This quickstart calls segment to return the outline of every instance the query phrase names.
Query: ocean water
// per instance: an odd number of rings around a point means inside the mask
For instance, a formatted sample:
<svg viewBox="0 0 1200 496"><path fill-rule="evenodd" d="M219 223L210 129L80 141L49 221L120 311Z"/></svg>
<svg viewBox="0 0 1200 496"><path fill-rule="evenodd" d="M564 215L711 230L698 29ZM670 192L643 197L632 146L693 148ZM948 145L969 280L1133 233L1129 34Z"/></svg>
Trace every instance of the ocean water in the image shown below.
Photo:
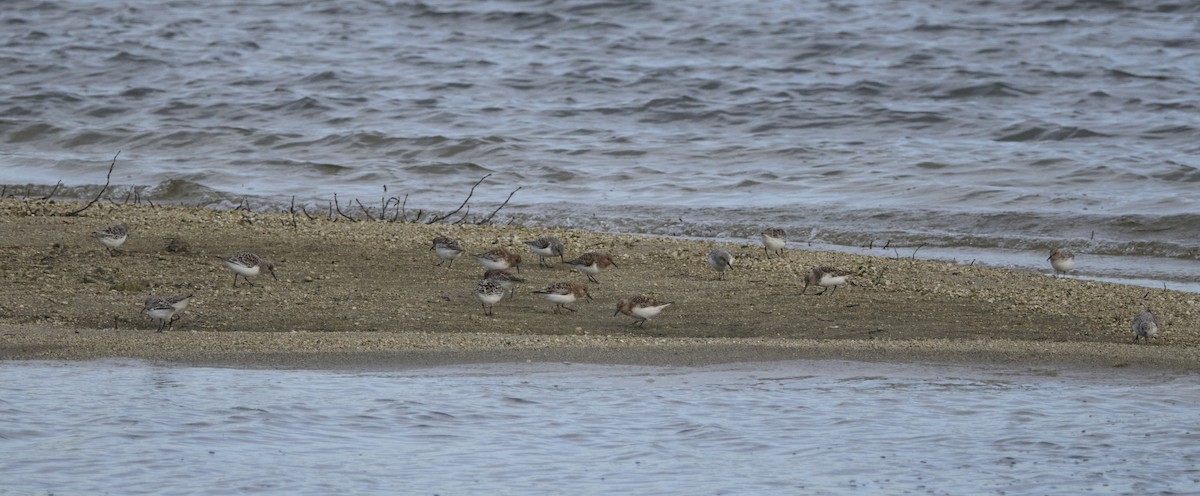
<svg viewBox="0 0 1200 496"><path fill-rule="evenodd" d="M162 366L133 362L0 362L0 494L692 494L1193 494L1200 485L1200 418L1195 415L1200 389L1195 376L1131 371L1009 370L953 366L891 365L820 361L737 364L699 368L579 365L552 363L499 364L388 371L245 370Z"/></svg>
<svg viewBox="0 0 1200 496"><path fill-rule="evenodd" d="M1048 271L1044 253L1061 244L1081 252L1080 275L1174 284L1200 281L1200 215L1197 211L1200 92L1200 4L1171 0L1038 0L941 2L888 0L622 1L550 0L394 2L376 1L125 2L49 0L11 4L0 15L0 182L8 196L86 198L100 187L111 159L120 150L110 197L231 208L246 200L256 208L280 209L292 202L325 213L334 193L357 216L357 198L377 216L388 198L407 199L407 212L450 210L462 202L473 183L490 173L471 199L468 221L478 221L515 191L498 220L606 230L747 240L769 225L787 228L795 245L929 247L941 257ZM1089 264L1086 256L1116 257L1119 263Z"/></svg>

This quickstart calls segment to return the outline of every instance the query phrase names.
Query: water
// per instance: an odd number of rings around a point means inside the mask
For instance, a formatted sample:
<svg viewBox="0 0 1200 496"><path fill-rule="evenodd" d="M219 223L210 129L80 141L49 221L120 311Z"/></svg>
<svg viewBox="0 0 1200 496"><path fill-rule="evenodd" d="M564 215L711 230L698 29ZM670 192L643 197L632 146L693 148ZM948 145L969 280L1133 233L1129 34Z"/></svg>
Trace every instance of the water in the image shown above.
<svg viewBox="0 0 1200 496"><path fill-rule="evenodd" d="M1126 257L1118 270L1079 262L1087 276L1192 283L1200 279L1200 216L1197 212L1200 84L1200 4L1174 1L1068 0L929 2L859 0L658 2L561 0L468 2L113 2L51 1L12 4L1 14L0 55L0 181L9 196L44 195L63 179L59 197L87 197L98 189L112 155L121 149L113 194L118 201L133 188L160 201L230 208L247 196L259 208L278 208L292 199L323 213L334 192L378 210L384 197L408 198L410 209L453 209L479 177L492 173L471 201L474 219L494 209L519 186L501 220L634 232L724 238L751 238L767 225L788 228L796 239L849 247L877 244L942 247L951 259L982 249L981 263L1009 265L998 252L1024 252L1032 265L1050 246L1064 244L1084 254Z"/></svg>
<svg viewBox="0 0 1200 496"><path fill-rule="evenodd" d="M286 371L167 367L135 362L13 362L0 364L0 471L5 475L0 494L219 494L242 493L291 494L838 494L852 492L903 494L1184 494L1200 486L1200 419L1195 414L1200 388L1195 376L1116 370L1098 372L1003 369L819 361L741 364L696 368L539 364L499 364L391 371Z"/></svg>

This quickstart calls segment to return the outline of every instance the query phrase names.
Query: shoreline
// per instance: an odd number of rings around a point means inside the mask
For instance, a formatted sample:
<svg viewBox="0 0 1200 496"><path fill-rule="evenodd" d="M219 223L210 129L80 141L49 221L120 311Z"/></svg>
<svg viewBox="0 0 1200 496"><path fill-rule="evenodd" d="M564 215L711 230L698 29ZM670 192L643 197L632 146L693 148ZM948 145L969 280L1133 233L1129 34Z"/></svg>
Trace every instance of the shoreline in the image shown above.
<svg viewBox="0 0 1200 496"><path fill-rule="evenodd" d="M933 340L892 341L828 340L761 338L649 338L637 336L566 336L542 335L391 333L253 333L201 332L173 333L148 346L144 333L88 330L13 329L5 325L5 345L0 348L0 361L92 361L110 359L129 359L170 366L294 370L387 371L462 365L513 363L564 363L669 367L699 367L743 363L827 360L868 363L1047 368L1081 370L1124 369L1184 373L1196 373L1197 357L1195 351L1156 347L1127 348L1119 344L1012 341L1008 340L975 341Z"/></svg>
<svg viewBox="0 0 1200 496"><path fill-rule="evenodd" d="M209 210L187 207L97 204L79 217L31 216L20 200L0 200L0 272L0 360L74 360L129 358L180 364L265 368L406 368L452 364L537 361L655 365L689 365L806 359L906 363L1006 364L1040 366L1128 367L1191 372L1200 363L1199 313L1195 294L944 262L789 249L783 258L767 257L758 245L547 228L333 221L259 212ZM571 305L579 311L558 315L531 291L559 281L585 282L586 278L559 265L541 267L522 241L549 234L567 243L567 259L590 250L611 252L618 265L597 276L602 283L588 285L596 302ZM501 246L524 257L520 275L529 281L497 305L494 318L485 316L470 292L484 270L469 254ZM232 273L212 257L251 250L276 262L280 280L257 278L256 286L231 287ZM140 310L146 296L197 295L171 331L159 333ZM630 327L631 317L613 315L616 300L643 292L677 303L641 328ZM851 271L856 282L827 296L800 295L804 273L815 265L833 265ZM1148 345L1133 345L1128 320L1147 305L1158 314L1162 332ZM130 238L119 256L109 256L89 233L119 221L130 225ZM462 239L468 251L450 267L438 266L429 241L440 234ZM705 253L716 246L732 251L737 261L722 282L704 261Z"/></svg>

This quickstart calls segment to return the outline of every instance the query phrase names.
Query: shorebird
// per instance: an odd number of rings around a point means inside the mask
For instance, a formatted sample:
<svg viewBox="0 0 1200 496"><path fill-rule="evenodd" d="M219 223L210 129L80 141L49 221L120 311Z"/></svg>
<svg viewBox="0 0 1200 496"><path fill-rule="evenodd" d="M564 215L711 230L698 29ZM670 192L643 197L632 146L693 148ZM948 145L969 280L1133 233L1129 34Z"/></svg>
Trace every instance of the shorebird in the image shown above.
<svg viewBox="0 0 1200 496"><path fill-rule="evenodd" d="M606 253L596 252L588 252L571 261L564 262L575 270L586 275L590 281L598 284L600 283L594 276L609 266L617 267L611 256Z"/></svg>
<svg viewBox="0 0 1200 496"><path fill-rule="evenodd" d="M145 300L144 309L150 319L159 321L160 325L156 332L162 332L164 327L173 328L173 322L181 317L177 314L184 310L188 305L193 295L162 298L156 297L150 297Z"/></svg>
<svg viewBox="0 0 1200 496"><path fill-rule="evenodd" d="M1149 338L1154 336L1158 333L1158 328L1155 315L1151 311L1147 310L1138 314L1133 318L1131 327L1134 337L1132 342L1137 343L1139 339L1143 339L1147 345L1149 341Z"/></svg>
<svg viewBox="0 0 1200 496"><path fill-rule="evenodd" d="M519 274L519 266L521 262L521 257L503 248L495 248L476 255L477 260L488 269L506 270L510 268L515 268Z"/></svg>
<svg viewBox="0 0 1200 496"><path fill-rule="evenodd" d="M555 237L542 237L536 240L524 242L534 253L540 256L539 265L546 266L545 259L548 256L559 256L561 261L565 261L564 254L564 246L561 240Z"/></svg>
<svg viewBox="0 0 1200 496"><path fill-rule="evenodd" d="M1074 255L1070 250L1063 248L1053 248L1047 259L1053 267L1056 276L1059 274L1066 274L1075 267L1075 259Z"/></svg>
<svg viewBox="0 0 1200 496"><path fill-rule="evenodd" d="M560 282L551 285L542 290L537 290L532 292L555 304L554 313L559 313L559 309L564 309L575 312L576 310L565 305L576 301L585 297L591 300L592 298L588 291L586 284L573 282Z"/></svg>
<svg viewBox="0 0 1200 496"><path fill-rule="evenodd" d="M260 274L263 267L271 274L274 279L278 280L274 270L274 264L263 259L254 253L246 252L239 252L228 258L224 259L224 263L235 273L233 284L235 288L239 276L245 279L248 284L254 285L249 279L250 276L256 276Z"/></svg>
<svg viewBox="0 0 1200 496"><path fill-rule="evenodd" d="M836 291L837 287L848 282L848 276L853 274L848 271L837 269L831 266L819 266L811 269L804 277L804 287L802 291L802 295L806 293L807 289L810 285L822 286L824 288L816 295L823 295L828 290L832 295ZM829 291L829 287L833 287L833 291Z"/></svg>
<svg viewBox="0 0 1200 496"><path fill-rule="evenodd" d="M129 229L126 224L117 224L98 230L93 233L93 237L106 247L110 254L116 254L116 250L127 240Z"/></svg>
<svg viewBox="0 0 1200 496"><path fill-rule="evenodd" d="M622 313L640 320L638 320L629 325L643 326L647 320L658 315L663 309L672 304L672 302L663 302L653 297L644 295L638 295L622 299L618 302L616 311L613 315L615 316Z"/></svg>
<svg viewBox="0 0 1200 496"><path fill-rule="evenodd" d="M715 249L710 251L707 257L708 265L712 268L717 271L719 280L723 280L723 275L725 270L732 270L732 265L734 258L728 251L721 249Z"/></svg>
<svg viewBox="0 0 1200 496"><path fill-rule="evenodd" d="M461 244L458 240L442 236L433 239L431 250L435 251L436 255L442 260L436 265L439 266L449 261L448 268L452 267L454 259L461 255L464 251Z"/></svg>
<svg viewBox="0 0 1200 496"><path fill-rule="evenodd" d="M762 243L768 258L771 252L776 252L782 257L786 243L786 233L783 229L777 228L770 228L765 230L761 234Z"/></svg>
<svg viewBox="0 0 1200 496"><path fill-rule="evenodd" d="M515 286L519 283L524 283L525 279L514 275L506 271L497 269L488 269L483 276L483 280L492 280L496 282L509 292L510 299L515 294Z"/></svg>
<svg viewBox="0 0 1200 496"><path fill-rule="evenodd" d="M491 316L494 315L493 308L494 304L500 301L506 292L499 282L491 279L484 279L477 283L473 294L482 304L485 310L485 315Z"/></svg>

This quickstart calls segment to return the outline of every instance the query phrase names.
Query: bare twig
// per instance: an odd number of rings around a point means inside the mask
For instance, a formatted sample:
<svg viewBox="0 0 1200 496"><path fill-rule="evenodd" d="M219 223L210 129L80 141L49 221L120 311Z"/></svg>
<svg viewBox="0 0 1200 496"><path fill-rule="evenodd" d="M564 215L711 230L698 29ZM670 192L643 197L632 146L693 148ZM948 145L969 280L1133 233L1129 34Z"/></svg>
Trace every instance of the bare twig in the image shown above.
<svg viewBox="0 0 1200 496"><path fill-rule="evenodd" d="M63 184L60 179L56 184L52 191L41 199L44 201L49 199L54 196L54 195L59 189ZM2 197L2 194L0 194L0 197Z"/></svg>
<svg viewBox="0 0 1200 496"><path fill-rule="evenodd" d="M503 207L507 205L515 193L523 187L518 187L513 191L509 194L505 201L487 216L476 223L478 225L483 225L491 222L491 220Z"/></svg>
<svg viewBox="0 0 1200 496"><path fill-rule="evenodd" d="M465 222L466 219L469 214L469 204L466 208L466 210L461 218L457 221L452 223L454 225L459 225Z"/></svg>
<svg viewBox="0 0 1200 496"><path fill-rule="evenodd" d="M292 195L289 210L289 212L293 229L297 229L297 225L295 217L295 197L296 196Z"/></svg>
<svg viewBox="0 0 1200 496"><path fill-rule="evenodd" d="M888 240L887 240L885 244L882 248L882 249L886 250L890 245L891 241L890 239Z"/></svg>
<svg viewBox="0 0 1200 496"><path fill-rule="evenodd" d="M399 208L399 215L404 219L405 223L410 222L407 217L406 210L406 206L409 195L410 194L406 193L402 202Z"/></svg>
<svg viewBox="0 0 1200 496"><path fill-rule="evenodd" d="M492 173L488 173L475 183L470 189L469 193L460 206L447 214L440 216L432 217L426 224L432 224L446 219L457 213L465 207L472 196L477 186L489 177Z"/></svg>
<svg viewBox="0 0 1200 496"><path fill-rule="evenodd" d="M315 219L314 217L309 214L308 213L305 206L301 205L301 212L311 221Z"/></svg>
<svg viewBox="0 0 1200 496"><path fill-rule="evenodd" d="M343 212L340 208L340 204L337 198L337 194L335 192L334 197L334 205L338 214L347 219L355 223L358 220L349 216Z"/></svg>
<svg viewBox="0 0 1200 496"><path fill-rule="evenodd" d="M915 261L917 252L927 244L923 243L916 248L911 256L911 257Z"/></svg>
<svg viewBox="0 0 1200 496"><path fill-rule="evenodd" d="M103 187L97 194L95 198L82 207L76 210L63 214L63 216L75 216L84 211L98 201L102 195L107 189L110 183L112 173L116 160L120 152L119 150L114 156L106 177L106 181Z"/></svg>
<svg viewBox="0 0 1200 496"><path fill-rule="evenodd" d="M356 198L355 201L363 212L366 215L367 219L371 219L372 215L368 209L361 203L361 201Z"/></svg>

